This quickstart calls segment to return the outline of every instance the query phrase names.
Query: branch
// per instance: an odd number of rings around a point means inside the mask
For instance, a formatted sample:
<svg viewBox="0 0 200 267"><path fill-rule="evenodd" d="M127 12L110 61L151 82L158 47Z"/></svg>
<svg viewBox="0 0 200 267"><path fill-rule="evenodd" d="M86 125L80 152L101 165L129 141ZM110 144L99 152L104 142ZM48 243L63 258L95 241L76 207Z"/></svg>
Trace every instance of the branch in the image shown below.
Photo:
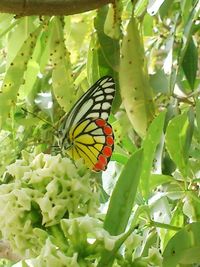
<svg viewBox="0 0 200 267"><path fill-rule="evenodd" d="M0 13L8 13L15 14L20 16L43 15L51 16L54 15L70 15L80 13L99 8L106 4L111 3L112 3L116 0L0 0Z"/></svg>

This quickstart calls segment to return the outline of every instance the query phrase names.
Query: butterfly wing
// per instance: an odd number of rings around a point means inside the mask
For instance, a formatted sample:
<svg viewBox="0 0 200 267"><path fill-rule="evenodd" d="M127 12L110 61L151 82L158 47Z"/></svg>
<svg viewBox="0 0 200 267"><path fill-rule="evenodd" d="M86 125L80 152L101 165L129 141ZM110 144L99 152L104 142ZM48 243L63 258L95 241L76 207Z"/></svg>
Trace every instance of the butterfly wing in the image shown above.
<svg viewBox="0 0 200 267"><path fill-rule="evenodd" d="M75 160L79 158L84 158L86 165L91 168L97 171L101 169L105 169L112 153L114 141L114 137L112 132L112 128L107 122L115 92L115 84L113 78L108 76L104 76L95 83L76 103L64 119L60 131L62 135L59 142L61 147L67 150L67 153ZM111 150L111 153L103 153L107 150ZM111 129L111 132L107 133L106 129ZM110 140L110 146L106 140Z"/></svg>
<svg viewBox="0 0 200 267"><path fill-rule="evenodd" d="M71 128L78 123L86 118L101 118L107 121L110 111L115 92L115 84L113 78L109 76L104 76L95 83L76 103L64 119L61 127L59 131L63 133L60 140L61 146L65 142Z"/></svg>
<svg viewBox="0 0 200 267"><path fill-rule="evenodd" d="M91 119L89 118L82 121L77 125L71 129L70 134L70 140L73 140L73 145L68 149L67 153L75 160L82 158L84 159L85 163L89 168L94 170L98 172L98 171L105 170L112 154L114 147L114 137L111 125L103 119Z"/></svg>

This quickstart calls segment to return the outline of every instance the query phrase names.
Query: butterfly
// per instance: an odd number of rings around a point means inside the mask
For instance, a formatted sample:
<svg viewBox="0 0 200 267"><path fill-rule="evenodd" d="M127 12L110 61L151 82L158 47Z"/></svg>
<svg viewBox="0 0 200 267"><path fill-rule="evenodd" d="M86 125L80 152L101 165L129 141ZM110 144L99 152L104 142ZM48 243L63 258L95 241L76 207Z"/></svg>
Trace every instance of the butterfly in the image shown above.
<svg viewBox="0 0 200 267"><path fill-rule="evenodd" d="M67 153L74 161L82 157L87 167L97 172L106 170L106 169L114 148L114 136L112 126L107 122L110 112L112 103L115 93L115 83L112 77L108 76L104 76L97 81L75 104L69 112L64 117L59 128L59 146L62 152Z"/></svg>

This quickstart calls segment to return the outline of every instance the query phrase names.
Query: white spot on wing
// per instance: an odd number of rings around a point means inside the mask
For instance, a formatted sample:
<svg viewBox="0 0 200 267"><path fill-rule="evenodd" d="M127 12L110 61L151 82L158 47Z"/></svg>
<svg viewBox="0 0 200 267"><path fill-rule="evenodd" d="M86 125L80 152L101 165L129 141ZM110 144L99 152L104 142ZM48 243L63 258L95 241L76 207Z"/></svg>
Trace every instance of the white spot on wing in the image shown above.
<svg viewBox="0 0 200 267"><path fill-rule="evenodd" d="M102 95L98 97L97 96L95 100L98 101L102 101L104 98L104 96Z"/></svg>
<svg viewBox="0 0 200 267"><path fill-rule="evenodd" d="M98 104L94 105L93 109L99 110L101 108L101 104L99 102Z"/></svg>
<svg viewBox="0 0 200 267"><path fill-rule="evenodd" d="M104 102L102 105L102 109L104 110L109 109L111 105L110 104L109 102Z"/></svg>
<svg viewBox="0 0 200 267"><path fill-rule="evenodd" d="M108 113L104 112L102 112L101 117L102 118L105 120L107 120L108 117Z"/></svg>
<svg viewBox="0 0 200 267"><path fill-rule="evenodd" d="M94 136L94 140L98 143L105 143L106 139L105 141L105 136L102 135L100 134L102 134L104 133L99 134L101 135L102 136Z"/></svg>
<svg viewBox="0 0 200 267"><path fill-rule="evenodd" d="M92 134L97 135L103 135L103 133L102 128L97 128L96 130L92 131Z"/></svg>
<svg viewBox="0 0 200 267"><path fill-rule="evenodd" d="M105 88L113 86L115 84L112 82L107 82L101 86L104 88Z"/></svg>
<svg viewBox="0 0 200 267"><path fill-rule="evenodd" d="M102 93L102 91L98 91L93 95L96 96L103 94Z"/></svg>
<svg viewBox="0 0 200 267"><path fill-rule="evenodd" d="M93 100L91 99L90 99L85 103L84 103L82 107L78 110L77 114L73 123L73 125L77 124L84 114L91 108L93 104Z"/></svg>
<svg viewBox="0 0 200 267"><path fill-rule="evenodd" d="M106 100L114 99L113 98L113 96L111 95L106 95Z"/></svg>
<svg viewBox="0 0 200 267"><path fill-rule="evenodd" d="M90 117L94 118L98 118L99 117L99 113L95 112L90 112L92 113L88 114L86 118L92 118Z"/></svg>
<svg viewBox="0 0 200 267"><path fill-rule="evenodd" d="M114 92L114 89L112 88L106 88L105 91L106 93L110 93Z"/></svg>
<svg viewBox="0 0 200 267"><path fill-rule="evenodd" d="M100 82L100 86L102 86L109 80L107 78L105 79Z"/></svg>

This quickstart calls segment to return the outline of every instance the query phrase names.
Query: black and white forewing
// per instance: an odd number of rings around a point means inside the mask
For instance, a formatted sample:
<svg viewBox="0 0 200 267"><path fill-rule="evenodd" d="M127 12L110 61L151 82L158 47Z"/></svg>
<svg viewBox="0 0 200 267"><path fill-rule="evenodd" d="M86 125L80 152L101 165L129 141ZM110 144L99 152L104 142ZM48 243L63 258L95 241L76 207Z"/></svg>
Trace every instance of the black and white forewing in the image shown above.
<svg viewBox="0 0 200 267"><path fill-rule="evenodd" d="M113 78L109 76L104 76L97 81L76 103L72 108L64 119L60 131L62 132L61 143L63 143L65 138L66 138L70 129L81 121L87 118L101 118L107 120L110 113L112 103L115 93L115 84Z"/></svg>
<svg viewBox="0 0 200 267"><path fill-rule="evenodd" d="M110 113L110 111L115 92L115 84L113 78L108 76L104 76L95 83L79 100L73 107L66 118L65 123L65 129L73 127L73 126L84 119L89 118L102 118L106 120L107 120Z"/></svg>

